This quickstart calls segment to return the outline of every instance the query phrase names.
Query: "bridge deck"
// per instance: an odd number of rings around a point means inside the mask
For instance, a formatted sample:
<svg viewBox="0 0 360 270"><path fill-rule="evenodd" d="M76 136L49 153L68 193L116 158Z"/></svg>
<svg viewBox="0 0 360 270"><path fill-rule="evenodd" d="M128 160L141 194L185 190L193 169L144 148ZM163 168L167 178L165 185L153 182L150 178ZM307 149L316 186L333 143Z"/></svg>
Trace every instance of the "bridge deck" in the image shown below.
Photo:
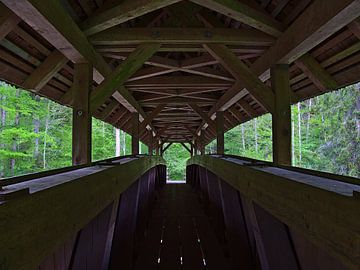
<svg viewBox="0 0 360 270"><path fill-rule="evenodd" d="M196 194L189 185L183 184L167 184L160 192L159 198L152 212L149 222L149 227L145 241L140 249L139 256L137 260L135 269L227 269L229 261L224 257L222 249L223 247L211 227L209 220L202 207Z"/></svg>

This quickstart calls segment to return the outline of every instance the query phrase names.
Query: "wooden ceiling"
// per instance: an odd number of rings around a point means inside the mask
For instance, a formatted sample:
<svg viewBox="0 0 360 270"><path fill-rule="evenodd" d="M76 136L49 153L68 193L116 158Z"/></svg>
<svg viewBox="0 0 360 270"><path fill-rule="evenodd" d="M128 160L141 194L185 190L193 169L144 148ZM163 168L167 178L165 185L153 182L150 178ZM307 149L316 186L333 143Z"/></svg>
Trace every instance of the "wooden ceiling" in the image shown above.
<svg viewBox="0 0 360 270"><path fill-rule="evenodd" d="M196 139L202 131L206 144L216 137L214 120L218 111L224 111L225 130L272 110L275 103L270 81L270 66L279 63L289 63L293 103L357 82L360 78L360 20L356 18L360 13L360 2L343 0L193 0L189 1L161 0L1 0L0 9L0 78L65 105L71 106L74 63L91 62L94 68L93 90L91 94L91 110L94 116L128 132L131 132L131 112L139 111L140 117L141 140L148 145L160 141L187 142Z"/></svg>

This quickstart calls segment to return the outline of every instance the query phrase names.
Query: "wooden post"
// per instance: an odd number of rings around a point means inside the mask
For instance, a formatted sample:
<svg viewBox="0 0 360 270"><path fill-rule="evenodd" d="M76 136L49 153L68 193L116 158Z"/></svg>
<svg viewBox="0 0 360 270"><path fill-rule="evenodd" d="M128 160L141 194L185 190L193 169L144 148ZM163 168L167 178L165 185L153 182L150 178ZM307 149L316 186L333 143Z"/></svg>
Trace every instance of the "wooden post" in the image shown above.
<svg viewBox="0 0 360 270"><path fill-rule="evenodd" d="M205 140L203 131L201 131L200 138L199 137L200 143L200 154L203 155L205 154Z"/></svg>
<svg viewBox="0 0 360 270"><path fill-rule="evenodd" d="M216 123L217 141L217 154L222 155L224 154L224 120L223 113L222 111L218 111L216 114Z"/></svg>
<svg viewBox="0 0 360 270"><path fill-rule="evenodd" d="M273 160L275 164L280 165L291 165L291 123L290 90L289 72L289 68L287 64L280 64L272 67L271 70L271 83L273 91L275 95L275 109L272 115L273 146Z"/></svg>
<svg viewBox="0 0 360 270"><path fill-rule="evenodd" d="M132 155L138 155L139 153L139 113L137 112L133 112L131 122L132 120Z"/></svg>
<svg viewBox="0 0 360 270"><path fill-rule="evenodd" d="M89 113L89 96L92 85L92 65L88 63L80 63L75 65L75 69L74 82L72 88L74 89L73 94L73 115L72 138L72 165L91 164L91 116Z"/></svg>
<svg viewBox="0 0 360 270"><path fill-rule="evenodd" d="M152 156L153 154L153 145L151 141L148 146L148 155Z"/></svg>
<svg viewBox="0 0 360 270"><path fill-rule="evenodd" d="M190 153L191 157L195 155L194 154L196 153L196 148L194 148L194 146L190 141L190 151L191 149Z"/></svg>

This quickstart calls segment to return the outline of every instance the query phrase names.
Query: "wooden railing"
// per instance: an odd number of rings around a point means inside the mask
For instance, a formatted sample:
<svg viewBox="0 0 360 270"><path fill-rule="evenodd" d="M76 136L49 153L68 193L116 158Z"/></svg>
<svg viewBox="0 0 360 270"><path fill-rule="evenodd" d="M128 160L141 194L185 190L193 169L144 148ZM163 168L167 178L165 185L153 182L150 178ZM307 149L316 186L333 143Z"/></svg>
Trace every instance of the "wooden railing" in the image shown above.
<svg viewBox="0 0 360 270"><path fill-rule="evenodd" d="M250 269L259 260L263 269L310 269L315 265L320 269L357 269L360 264L360 193L359 179L291 167L275 167L272 163L241 158L234 156L214 156L204 155L192 157L187 164L187 182L200 192L203 199L213 211L222 221L216 223L225 225L219 231L225 232L225 236L233 244L234 250L244 250L243 256L234 256L240 260L239 265L246 269Z"/></svg>
<svg viewBox="0 0 360 270"><path fill-rule="evenodd" d="M41 173L32 178L30 176L15 178L3 185L0 195L0 269L34 269L43 263L45 258L55 258L55 254L59 248L64 252L66 243L71 242L71 253L76 250L76 246L81 244L80 236L86 226L92 226L90 221L113 207L119 208L119 197L135 185L139 186L141 178L152 191L157 187L165 184L165 162L161 156L132 156L121 159L117 158L94 163L92 166L71 168L60 172ZM114 227L114 217L110 221L111 214L105 223L103 234L108 233L110 226ZM98 247L105 251L107 236L100 241L106 241ZM98 262L103 262L105 257L98 258L94 257ZM71 241L74 237L78 240ZM90 253L85 255L91 257ZM85 251L80 249L80 253Z"/></svg>

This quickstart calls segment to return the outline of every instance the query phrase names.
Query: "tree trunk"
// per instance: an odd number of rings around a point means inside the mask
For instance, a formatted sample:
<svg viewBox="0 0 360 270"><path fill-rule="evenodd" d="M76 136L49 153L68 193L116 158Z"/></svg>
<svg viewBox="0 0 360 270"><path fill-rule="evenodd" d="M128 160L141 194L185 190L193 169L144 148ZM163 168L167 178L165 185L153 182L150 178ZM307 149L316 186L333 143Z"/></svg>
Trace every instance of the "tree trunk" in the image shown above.
<svg viewBox="0 0 360 270"><path fill-rule="evenodd" d="M246 149L245 140L245 135L244 124L242 124L241 127L242 141L242 147L244 151Z"/></svg>
<svg viewBox="0 0 360 270"><path fill-rule="evenodd" d="M258 153L258 141L257 126L257 118L255 118L254 121L254 128L255 144L255 152Z"/></svg>
<svg viewBox="0 0 360 270"><path fill-rule="evenodd" d="M302 145L301 138L302 140L301 133L301 105L299 101L298 103L298 140L299 156L299 165L301 165L302 157Z"/></svg>
<svg viewBox="0 0 360 270"><path fill-rule="evenodd" d="M312 99L309 99L308 106L307 124L306 129L306 143L308 143L309 134L310 128L311 112L312 103Z"/></svg>
<svg viewBox="0 0 360 270"><path fill-rule="evenodd" d="M120 156L121 154L121 150L120 135L120 129L115 128L115 133L116 147L115 156Z"/></svg>
<svg viewBox="0 0 360 270"><path fill-rule="evenodd" d="M20 118L20 114L19 110L18 103L17 104L15 107L16 114L15 112L14 126L15 128L19 126ZM11 175L14 176L15 174L15 170L16 160L17 159L13 158L11 159L10 160L10 167ZM12 148L13 152L16 152L17 150L17 142L16 138L13 138L13 144ZM20 91L18 88L16 91L16 98L18 99L20 95Z"/></svg>
<svg viewBox="0 0 360 270"><path fill-rule="evenodd" d="M47 116L45 122L44 140L43 149L43 169L46 169L46 160L47 136L49 126L50 118L50 108L51 104L49 100L48 102L47 111Z"/></svg>
<svg viewBox="0 0 360 270"><path fill-rule="evenodd" d="M125 131L121 132L123 133L123 154L125 157L126 153L126 136Z"/></svg>
<svg viewBox="0 0 360 270"><path fill-rule="evenodd" d="M39 115L34 116L34 121L33 119L34 127L34 132L36 135L34 143L34 155L35 165L37 168L37 166L39 162L39 139L38 135L40 130L40 122ZM35 96L35 100L38 102L40 101L40 97L39 96Z"/></svg>
<svg viewBox="0 0 360 270"><path fill-rule="evenodd" d="M292 154L292 165L296 165L295 156L295 147L294 143L295 141L294 134L295 136L294 126L295 128L294 119L293 110L291 110L291 127L292 125L291 132L292 135L291 136Z"/></svg>

